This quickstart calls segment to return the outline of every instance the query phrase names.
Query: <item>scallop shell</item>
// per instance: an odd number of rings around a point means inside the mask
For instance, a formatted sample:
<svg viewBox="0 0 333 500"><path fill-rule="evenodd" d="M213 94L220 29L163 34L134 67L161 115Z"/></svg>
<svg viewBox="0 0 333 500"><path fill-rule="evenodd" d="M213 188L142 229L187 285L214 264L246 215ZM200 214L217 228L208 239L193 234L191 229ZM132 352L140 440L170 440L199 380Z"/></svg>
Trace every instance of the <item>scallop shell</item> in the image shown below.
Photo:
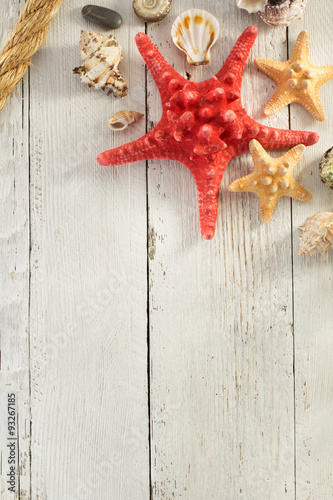
<svg viewBox="0 0 333 500"><path fill-rule="evenodd" d="M210 60L210 52L211 48L215 43L219 35L219 24L216 18L206 11L198 9L191 9L178 16L174 22L171 31L173 41L178 48L186 53L188 64L197 65L207 64Z"/></svg>
<svg viewBox="0 0 333 500"><path fill-rule="evenodd" d="M303 14L307 4L307 0L266 0L265 7L263 11L258 13L264 22L270 25L275 27L282 26L288 26L291 21L301 18Z"/></svg>
<svg viewBox="0 0 333 500"><path fill-rule="evenodd" d="M266 2L266 0L235 0L238 7L246 10L250 13L256 13L264 10Z"/></svg>
<svg viewBox="0 0 333 500"><path fill-rule="evenodd" d="M109 126L112 130L117 131L121 131L127 129L131 125L139 121L144 115L140 112L123 110L116 113L109 121Z"/></svg>
<svg viewBox="0 0 333 500"><path fill-rule="evenodd" d="M299 228L304 231L300 238L300 249L299 254L302 255L306 254L313 255L320 252L326 260L326 252L331 248L333 248L333 212L323 212L321 211L308 218L304 226Z"/></svg>
<svg viewBox="0 0 333 500"><path fill-rule="evenodd" d="M124 79L118 70L118 66L122 58L122 50L114 35L104 36L98 33L87 31L81 31L80 48L81 46L81 57L84 61L82 65L74 69L74 73L79 74L82 81L92 87L106 89L108 90L108 95L113 92L115 96L122 97L126 96L128 88Z"/></svg>
<svg viewBox="0 0 333 500"><path fill-rule="evenodd" d="M132 6L137 16L149 22L155 22L160 21L167 16L170 11L172 4L172 0L134 0Z"/></svg>
<svg viewBox="0 0 333 500"><path fill-rule="evenodd" d="M333 147L326 151L321 160L319 166L319 174L321 179L323 183L329 187L331 189L333 189Z"/></svg>

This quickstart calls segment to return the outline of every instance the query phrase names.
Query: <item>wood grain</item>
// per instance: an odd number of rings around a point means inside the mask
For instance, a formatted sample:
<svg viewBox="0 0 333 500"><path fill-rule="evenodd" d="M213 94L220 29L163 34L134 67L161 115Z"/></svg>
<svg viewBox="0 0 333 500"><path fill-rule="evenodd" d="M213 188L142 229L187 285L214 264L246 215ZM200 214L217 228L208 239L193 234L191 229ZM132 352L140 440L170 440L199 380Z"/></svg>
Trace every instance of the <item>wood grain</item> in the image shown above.
<svg viewBox="0 0 333 500"><path fill-rule="evenodd" d="M333 374L332 363L333 349L332 326L333 279L332 254L328 254L326 262L318 255L313 257L299 256L299 226L304 224L307 218L321 210L326 211L333 211L333 193L320 180L318 173L318 166L321 157L328 148L332 147L333 128L332 123L333 118L332 105L333 80L321 87L319 94L327 114L327 121L321 123L315 122L307 112L299 105L291 106L291 128L302 126L309 130L314 130L320 133L320 143L307 150L299 167L301 182L313 193L314 201L310 204L293 203L294 285L294 301L295 374L296 406L295 410L296 424L296 500L328 499L333 498L333 460L332 453L333 431L333 405L332 401L333 387ZM331 25L333 6L331 2L320 2L321 9L313 2L309 2L305 19L291 25L289 32L289 42L292 49L299 32L303 29L308 29L310 36L310 53L313 64L320 65L333 64L332 46L333 40Z"/></svg>
<svg viewBox="0 0 333 500"><path fill-rule="evenodd" d="M250 171L252 165L248 154L230 163L222 183L216 236L210 243L200 239L196 187L189 172L182 165L169 162L149 162L149 232L153 235L150 252L150 313L152 464L153 498L228 499L294 498L294 456L292 286L290 200L279 202L270 225L266 225L260 221L258 199L253 195L228 193L227 186L230 181ZM271 91L271 82L264 80L253 66L254 56L285 58L287 54L285 30L272 30L257 19L235 8L234 2L208 1L204 6L218 18L223 32L212 53L212 64L202 68L191 68L169 40L170 26L177 13L194 6L193 2L184 0L174 5L170 16L160 25L149 26L148 34L182 75L187 71L198 80L205 79L218 71L241 33L250 23L258 23L260 33L246 68L243 86L243 103L254 118L280 128L288 128L288 110L268 120L262 119L262 108ZM159 100L153 82L148 78L149 121L154 123L160 116Z"/></svg>
<svg viewBox="0 0 333 500"><path fill-rule="evenodd" d="M328 83L319 91L329 119L320 124L296 103L268 119L263 118L262 110L273 93L276 84L253 66L255 56L286 60L301 28L310 30L312 59L315 64L333 64L331 25L333 6L324 0L309 3L305 16L287 29L273 29L236 7L234 0L174 0L171 14L160 23L144 25L132 12L131 1L111 5L100 0L91 1L119 10L125 25L115 33L125 53L120 67L130 87L129 96L121 100L86 87L71 70L80 63L79 45L80 29L99 29L81 18L82 1L72 0L63 4L49 31L46 45L35 55L30 71L0 116L1 221L0 256L0 384L1 500L14 498L6 489L6 400L8 389L18 396L19 440L19 498L26 500L170 500L181 497L190 500L328 500L332 498L332 306L332 253L327 258L299 256L298 226L318 210L332 210L332 193L318 180L319 157L332 145L332 115L330 100L333 82ZM248 24L258 25L259 35L246 66L242 94L244 106L256 120L277 127L319 131L322 140L307 150L294 175L315 197L310 205L281 198L268 225L260 221L258 198L250 193L228 193L227 185L253 168L249 154L231 161L222 182L216 236L211 242L200 239L196 188L190 172L178 162L151 161L111 168L97 166L96 154L139 137L159 120L161 109L158 91L136 48L133 36L145 30L169 62L181 73L203 81L221 68L238 36ZM220 21L221 35L212 52L212 64L199 68L191 67L169 38L172 22L178 14L191 7L206 8ZM145 119L121 134L110 133L107 119L123 108L147 113ZM16 22L24 0L0 2L0 34L2 43Z"/></svg>
<svg viewBox="0 0 333 500"><path fill-rule="evenodd" d="M29 153L28 149L29 139L28 117L29 113L28 87L25 82L16 88L11 98L11 106L2 111L0 119L0 218L1 222L0 237L0 373L1 422L0 427L1 472L0 495L2 500L13 499L13 494L8 491L7 475L9 471L8 458L7 424L8 420L7 407L7 393L15 393L17 405L17 449L18 459L16 466L20 474L16 482L16 487L21 499L28 499L30 491L30 407L29 384ZM10 29L15 26L18 12L25 2L16 0L0 6L0 43L3 44Z"/></svg>
<svg viewBox="0 0 333 500"><path fill-rule="evenodd" d="M32 498L60 500L109 498L115 500L141 500L149 496L147 386L146 243L146 189L145 164L112 169L98 166L95 159L98 153L144 132L144 121L118 137L108 129L108 120L116 110L132 108L142 111L144 104L144 66L137 55L133 36L142 26L128 3L119 7L128 27L116 34L125 54L121 67L132 91L129 97L120 101L102 91L89 90L71 70L80 64L80 29L97 29L82 18L80 11L82 4L79 0L64 3L49 33L47 46L35 56L30 88L31 104L31 305L32 459Z"/></svg>

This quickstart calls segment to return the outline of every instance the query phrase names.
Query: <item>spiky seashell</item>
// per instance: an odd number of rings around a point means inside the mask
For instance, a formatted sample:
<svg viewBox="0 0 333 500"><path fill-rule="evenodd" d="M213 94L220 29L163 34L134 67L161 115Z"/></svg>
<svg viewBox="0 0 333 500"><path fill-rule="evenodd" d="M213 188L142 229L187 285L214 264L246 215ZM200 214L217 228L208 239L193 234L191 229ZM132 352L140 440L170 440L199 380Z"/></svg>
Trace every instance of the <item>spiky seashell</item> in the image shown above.
<svg viewBox="0 0 333 500"><path fill-rule="evenodd" d="M264 10L266 2L266 0L235 0L238 7L246 10L250 13L256 13Z"/></svg>
<svg viewBox="0 0 333 500"><path fill-rule="evenodd" d="M331 189L333 189L333 147L328 150L327 150L323 156L319 165L319 174L322 181L322 182L326 185Z"/></svg>
<svg viewBox="0 0 333 500"><path fill-rule="evenodd" d="M291 21L301 18L303 14L307 4L307 0L266 0L265 7L259 14L263 21L268 24L275 27L282 26L288 26Z"/></svg>
<svg viewBox="0 0 333 500"><path fill-rule="evenodd" d="M137 16L149 22L155 22L160 21L167 16L170 11L172 3L172 0L134 0L132 5L135 12Z"/></svg>
<svg viewBox="0 0 333 500"><path fill-rule="evenodd" d="M105 36L101 34L88 31L81 31L80 48L81 46L81 58L85 61L82 65L74 69L74 73L79 74L82 81L92 87L106 89L108 90L108 95L113 92L116 97L126 97L128 88L124 79L119 71L118 66L122 58L122 50L117 40L113 35Z"/></svg>
<svg viewBox="0 0 333 500"><path fill-rule="evenodd" d="M176 46L186 54L188 63L194 65L198 65L207 64L210 60L210 51L217 39L219 34L219 24L216 18L206 11L198 9L192 9L183 13L177 17L173 24L171 32L173 40Z"/></svg>
<svg viewBox="0 0 333 500"><path fill-rule="evenodd" d="M299 254L302 255L306 254L313 255L320 252L326 260L326 252L331 248L333 248L333 212L323 212L321 211L308 218L304 226L301 226L299 229L303 230L303 234L300 237L300 249Z"/></svg>
<svg viewBox="0 0 333 500"><path fill-rule="evenodd" d="M116 113L109 121L109 126L112 130L117 131L121 131L127 129L131 125L139 121L144 115L140 112L123 110Z"/></svg>

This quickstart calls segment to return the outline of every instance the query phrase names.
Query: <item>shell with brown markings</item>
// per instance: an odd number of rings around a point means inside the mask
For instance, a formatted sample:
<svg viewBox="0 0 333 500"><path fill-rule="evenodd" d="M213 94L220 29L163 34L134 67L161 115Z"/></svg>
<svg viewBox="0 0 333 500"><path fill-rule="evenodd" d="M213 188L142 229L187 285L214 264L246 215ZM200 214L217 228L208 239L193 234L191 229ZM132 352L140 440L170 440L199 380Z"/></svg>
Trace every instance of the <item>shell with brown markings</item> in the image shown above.
<svg viewBox="0 0 333 500"><path fill-rule="evenodd" d="M139 121L144 115L140 112L123 110L116 113L109 121L109 126L112 130L117 131L121 131L127 129L131 125Z"/></svg>
<svg viewBox="0 0 333 500"><path fill-rule="evenodd" d="M306 254L313 255L320 252L326 260L326 252L331 248L333 248L333 213L320 211L311 217L308 218L305 225L300 227L303 233L300 237L300 249L299 254L302 255Z"/></svg>
<svg viewBox="0 0 333 500"><path fill-rule="evenodd" d="M198 9L191 9L178 16L174 22L171 31L172 39L176 46L186 54L188 63L194 65L198 65L207 64L210 60L210 51L219 36L219 24L216 18L208 12Z"/></svg>
<svg viewBox="0 0 333 500"><path fill-rule="evenodd" d="M275 27L282 26L288 26L291 21L298 19L303 15L308 0L235 0L238 7L246 10L250 13L259 13L260 16L265 23Z"/></svg>
<svg viewBox="0 0 333 500"><path fill-rule="evenodd" d="M82 65L74 69L74 73L79 74L83 82L88 84L88 86L108 90L108 95L113 92L116 97L126 97L128 88L124 79L119 71L118 66L122 58L122 50L117 40L113 35L105 36L98 33L87 31L81 31L80 48L81 46L81 57L84 61Z"/></svg>

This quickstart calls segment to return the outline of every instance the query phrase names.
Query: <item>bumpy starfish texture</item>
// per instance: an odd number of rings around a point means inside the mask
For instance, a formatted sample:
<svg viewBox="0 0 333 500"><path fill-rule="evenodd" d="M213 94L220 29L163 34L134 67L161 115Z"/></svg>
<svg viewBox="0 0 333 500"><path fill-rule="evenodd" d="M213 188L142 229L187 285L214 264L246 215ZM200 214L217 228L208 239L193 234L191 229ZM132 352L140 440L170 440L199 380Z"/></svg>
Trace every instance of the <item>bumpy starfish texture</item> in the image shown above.
<svg viewBox="0 0 333 500"><path fill-rule="evenodd" d="M255 63L258 68L272 78L278 85L276 91L264 110L265 116L270 116L289 104L295 102L302 104L311 114L317 121L324 121L326 118L324 110L319 97L318 90L325 83L333 78L333 66L315 66L311 63L309 53L309 35L306 31L302 31L298 36L295 47L289 60L285 62L278 62L262 58L255 59Z"/></svg>
<svg viewBox="0 0 333 500"><path fill-rule="evenodd" d="M296 182L292 175L292 171L302 156L306 146L299 144L279 158L272 158L263 148L257 140L250 141L250 150L254 164L254 170L248 175L236 180L229 185L229 190L235 192L252 192L258 195L260 204L260 212L262 220L267 223L270 220L277 201L283 196L288 196L303 201L312 201L312 195Z"/></svg>
<svg viewBox="0 0 333 500"><path fill-rule="evenodd" d="M217 216L220 184L226 167L230 160L240 154L248 152L250 140L256 137L266 149L291 147L300 143L311 145L318 141L319 136L314 133L274 129L262 125L251 119L241 104L241 86L244 67L258 31L256 27L250 25L239 38L221 70L216 75L205 81L198 83L188 81L166 62L158 50L145 34L139 33L136 37L137 46L149 69L160 92L163 110L162 118L153 130L138 140L100 154L96 160L102 165L118 165L140 160L157 159L177 160L189 168L195 180L198 191L201 233L203 238L210 239L214 236Z"/></svg>

